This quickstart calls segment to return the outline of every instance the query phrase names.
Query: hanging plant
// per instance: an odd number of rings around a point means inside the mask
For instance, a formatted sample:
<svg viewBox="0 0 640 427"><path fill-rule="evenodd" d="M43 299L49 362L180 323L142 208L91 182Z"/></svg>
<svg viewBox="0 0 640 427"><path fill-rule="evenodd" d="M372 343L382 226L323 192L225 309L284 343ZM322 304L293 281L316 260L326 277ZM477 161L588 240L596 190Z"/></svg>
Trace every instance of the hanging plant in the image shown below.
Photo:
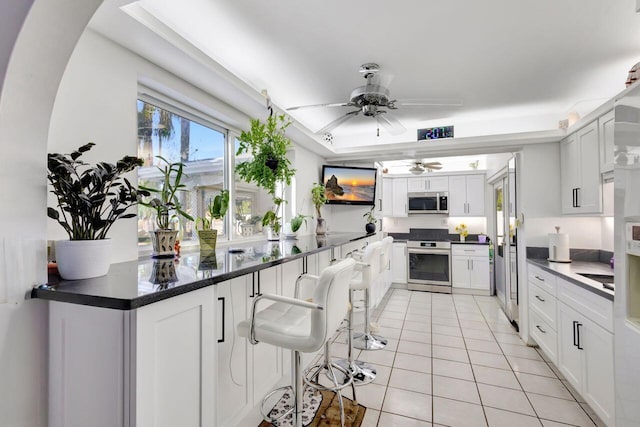
<svg viewBox="0 0 640 427"><path fill-rule="evenodd" d="M275 115L271 114L265 123L258 119L251 119L251 126L249 131L243 131L238 139L239 144L236 156L246 153L251 155L251 160L237 164L235 170L239 177L246 182L253 182L259 187L264 189L271 195L274 205L272 209L266 212L263 218L263 226L270 226L278 234L281 226L280 213L280 206L285 202L282 198L276 197L276 190L278 183L290 185L295 172L290 161L286 156L287 152L293 145L290 139L285 134L287 128L293 122L284 115Z"/></svg>

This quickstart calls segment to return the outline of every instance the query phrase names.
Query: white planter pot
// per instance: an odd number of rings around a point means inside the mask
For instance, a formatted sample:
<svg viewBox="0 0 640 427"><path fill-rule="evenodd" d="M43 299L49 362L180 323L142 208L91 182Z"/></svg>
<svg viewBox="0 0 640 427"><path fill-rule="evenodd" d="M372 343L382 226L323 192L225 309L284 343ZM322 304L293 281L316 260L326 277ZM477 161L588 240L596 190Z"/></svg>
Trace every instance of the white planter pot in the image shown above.
<svg viewBox="0 0 640 427"><path fill-rule="evenodd" d="M64 240L55 242L55 253L58 270L61 277L66 280L77 280L103 276L107 274L111 263L111 239L103 239L101 240Z"/></svg>

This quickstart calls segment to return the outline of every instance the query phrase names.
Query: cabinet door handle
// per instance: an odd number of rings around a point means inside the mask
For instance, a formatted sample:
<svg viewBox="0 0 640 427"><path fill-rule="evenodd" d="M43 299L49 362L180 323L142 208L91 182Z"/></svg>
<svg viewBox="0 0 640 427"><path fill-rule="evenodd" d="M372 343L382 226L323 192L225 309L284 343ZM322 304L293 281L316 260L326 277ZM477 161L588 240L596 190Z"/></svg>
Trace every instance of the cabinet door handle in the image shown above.
<svg viewBox="0 0 640 427"><path fill-rule="evenodd" d="M539 280L543 282L545 281L544 279L536 275L534 277Z"/></svg>
<svg viewBox="0 0 640 427"><path fill-rule="evenodd" d="M380 205L379 211L382 212L382 200L380 197L379 202L379 207Z"/></svg>
<svg viewBox="0 0 640 427"><path fill-rule="evenodd" d="M582 326L584 326L581 323L577 322L576 328L577 334L577 348L581 350L584 350L582 346L581 348L580 331Z"/></svg>
<svg viewBox="0 0 640 427"><path fill-rule="evenodd" d="M250 298L254 298L256 296L255 289L255 276L256 272L252 273L252 292L249 296Z"/></svg>
<svg viewBox="0 0 640 427"><path fill-rule="evenodd" d="M580 200L580 195L579 190L581 190L581 188L576 188L576 207L581 207Z"/></svg>
<svg viewBox="0 0 640 427"><path fill-rule="evenodd" d="M218 300L222 302L222 314L221 318L222 320L222 331L221 338L216 341L219 343L223 343L225 340L225 328L226 330L225 323L226 314L225 311L225 297L219 297Z"/></svg>
<svg viewBox="0 0 640 427"><path fill-rule="evenodd" d="M541 297L537 295L535 296L536 298L537 299L542 302L545 302L545 299L541 298Z"/></svg>
<svg viewBox="0 0 640 427"><path fill-rule="evenodd" d="M258 279L257 282L257 287L258 291L256 295L257 296L262 296L261 289L260 271L258 271L257 274Z"/></svg>
<svg viewBox="0 0 640 427"><path fill-rule="evenodd" d="M576 331L578 322L577 321L573 321L573 345L577 347L578 347L577 336Z"/></svg>
<svg viewBox="0 0 640 427"><path fill-rule="evenodd" d="M475 269L474 268L474 260L470 260L471 264L471 270Z"/></svg>
<svg viewBox="0 0 640 427"><path fill-rule="evenodd" d="M575 188L573 188L572 191L572 207L576 207L575 196Z"/></svg>
<svg viewBox="0 0 640 427"><path fill-rule="evenodd" d="M541 332L546 334L546 331L543 329L538 325L536 325L536 328Z"/></svg>

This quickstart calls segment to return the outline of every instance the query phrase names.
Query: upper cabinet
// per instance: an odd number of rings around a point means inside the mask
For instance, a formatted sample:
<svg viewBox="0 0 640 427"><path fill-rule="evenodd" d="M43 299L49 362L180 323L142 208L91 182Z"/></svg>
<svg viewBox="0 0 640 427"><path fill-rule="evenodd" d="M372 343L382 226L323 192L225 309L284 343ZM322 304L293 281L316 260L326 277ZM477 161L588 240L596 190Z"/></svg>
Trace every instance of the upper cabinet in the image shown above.
<svg viewBox="0 0 640 427"><path fill-rule="evenodd" d="M602 213L602 198L600 168L600 152L598 132L598 121L595 121L571 135L561 142L561 172L562 212L566 214L583 213Z"/></svg>
<svg viewBox="0 0 640 427"><path fill-rule="evenodd" d="M600 172L603 173L613 171L614 165L614 123L615 121L614 112L613 110L601 116L598 120L600 157Z"/></svg>
<svg viewBox="0 0 640 427"><path fill-rule="evenodd" d="M449 216L485 216L484 196L485 188L485 179L484 175L478 174L476 175L458 175L449 177L449 196L448 200L449 206Z"/></svg>
<svg viewBox="0 0 640 427"><path fill-rule="evenodd" d="M386 217L407 217L407 178L383 178L382 183L382 201L381 205L382 215Z"/></svg>
<svg viewBox="0 0 640 427"><path fill-rule="evenodd" d="M440 176L438 177L425 177L407 178L407 190L409 193L416 192L445 192L449 191L449 176Z"/></svg>

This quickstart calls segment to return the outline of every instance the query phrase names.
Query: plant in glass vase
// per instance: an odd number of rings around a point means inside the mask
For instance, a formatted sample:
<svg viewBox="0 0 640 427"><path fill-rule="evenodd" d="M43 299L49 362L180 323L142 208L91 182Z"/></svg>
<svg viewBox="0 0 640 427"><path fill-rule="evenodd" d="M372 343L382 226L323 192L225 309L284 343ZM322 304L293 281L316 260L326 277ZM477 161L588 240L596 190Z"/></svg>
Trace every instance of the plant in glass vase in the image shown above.
<svg viewBox="0 0 640 427"><path fill-rule="evenodd" d="M468 235L468 229L466 225L467 224L461 223L455 227L455 231L459 233L460 237L460 241L464 242L466 238Z"/></svg>
<svg viewBox="0 0 640 427"><path fill-rule="evenodd" d="M253 182L259 187L265 189L272 198L274 206L263 215L262 222L263 226L269 227L269 240L278 240L281 226L280 207L286 201L276 194L279 185L290 185L295 172L290 161L286 156L287 152L292 146L292 142L285 134L287 128L292 122L284 115L276 115L270 114L266 122L256 119L251 119L250 131L243 131L238 139L239 144L236 156L246 153L251 155L251 160L237 164L235 170L239 177L246 182Z"/></svg>
<svg viewBox="0 0 640 427"><path fill-rule="evenodd" d="M139 196L149 194L142 190L137 190L123 175L142 165L144 160L130 156L125 156L114 164L103 162L91 165L79 159L96 144L88 143L69 154L48 153L47 179L52 188L52 193L56 196L57 208L47 207L47 216L57 221L68 234L69 240L57 241L55 245L58 270L63 279L75 280L101 276L107 274L110 264L109 254L110 242L106 235L117 219L133 218L137 214L125 212L138 203Z"/></svg>
<svg viewBox="0 0 640 427"><path fill-rule="evenodd" d="M166 257L172 257L175 255L174 248L178 231L171 228L171 220L181 216L193 222L193 218L188 213L184 211L179 198L179 194L186 191L186 185L181 182L184 175L184 164L180 162L170 162L161 156L155 156L165 164L157 167L161 173L163 178L159 188L154 188L140 185L141 189L157 195L146 201L141 201L140 204L153 209L156 211L156 224L158 228L151 233L153 248L153 257L159 258Z"/></svg>
<svg viewBox="0 0 640 427"><path fill-rule="evenodd" d="M327 200L325 190L325 188L323 184L314 183L311 190L312 202L316 210L316 220L317 218L316 233L318 235L322 235L326 234L326 220L321 217L321 208L325 205Z"/></svg>

